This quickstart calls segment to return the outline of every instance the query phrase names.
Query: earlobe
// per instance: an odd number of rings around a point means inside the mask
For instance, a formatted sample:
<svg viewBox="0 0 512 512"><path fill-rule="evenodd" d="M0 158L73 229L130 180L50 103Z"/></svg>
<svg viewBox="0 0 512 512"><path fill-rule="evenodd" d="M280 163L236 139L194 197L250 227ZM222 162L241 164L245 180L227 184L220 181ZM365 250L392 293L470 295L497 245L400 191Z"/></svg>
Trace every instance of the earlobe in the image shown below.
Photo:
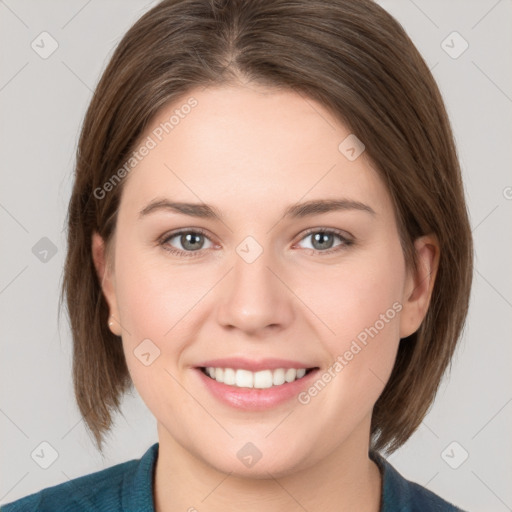
<svg viewBox="0 0 512 512"><path fill-rule="evenodd" d="M416 240L414 244L418 262L417 271L410 270L406 279L403 296L403 308L401 313L400 326L400 339L409 336L418 330L427 313L437 273L440 255L440 248L438 240L435 235L431 234L420 237Z"/></svg>
<svg viewBox="0 0 512 512"><path fill-rule="evenodd" d="M103 238L95 231L92 236L91 248L92 250L93 261L103 294L109 307L110 313L108 325L113 334L120 336L121 332L115 292L115 286L114 273L108 260L105 244Z"/></svg>

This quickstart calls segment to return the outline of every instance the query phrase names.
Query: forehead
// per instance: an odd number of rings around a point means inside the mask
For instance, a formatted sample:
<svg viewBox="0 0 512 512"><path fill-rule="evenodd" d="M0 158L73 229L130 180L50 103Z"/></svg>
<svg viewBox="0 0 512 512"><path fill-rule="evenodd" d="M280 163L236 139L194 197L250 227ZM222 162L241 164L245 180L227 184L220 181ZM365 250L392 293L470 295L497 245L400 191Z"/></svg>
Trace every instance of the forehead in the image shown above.
<svg viewBox="0 0 512 512"><path fill-rule="evenodd" d="M333 116L319 103L293 91L264 88L259 86L223 86L212 88L197 88L179 100L162 108L149 125L135 149L145 146L151 147L128 175L121 203L138 209L156 197L167 197L219 205L222 211L229 211L230 207L239 217L245 210L250 214L263 214L273 207L318 198L333 198L346 197L372 203L375 210L384 210L392 206L386 189L364 152L356 160L347 158L346 147L359 144L347 127Z"/></svg>

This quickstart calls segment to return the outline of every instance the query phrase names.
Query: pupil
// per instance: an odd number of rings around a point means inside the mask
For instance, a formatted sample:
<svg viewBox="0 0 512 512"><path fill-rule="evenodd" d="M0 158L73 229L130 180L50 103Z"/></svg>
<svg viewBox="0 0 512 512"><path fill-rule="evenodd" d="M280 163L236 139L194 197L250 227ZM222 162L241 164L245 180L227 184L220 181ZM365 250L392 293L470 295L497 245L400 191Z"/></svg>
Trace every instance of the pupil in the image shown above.
<svg viewBox="0 0 512 512"><path fill-rule="evenodd" d="M330 248L332 245L332 235L328 233L316 233L314 236L314 243L319 242L320 242L320 247L318 248ZM331 238L330 243L326 243L325 241L326 237L327 239Z"/></svg>
<svg viewBox="0 0 512 512"><path fill-rule="evenodd" d="M198 247L193 244L198 242L202 236L203 235L199 235L192 233L186 233L188 234L182 235L182 246L188 249L197 249Z"/></svg>

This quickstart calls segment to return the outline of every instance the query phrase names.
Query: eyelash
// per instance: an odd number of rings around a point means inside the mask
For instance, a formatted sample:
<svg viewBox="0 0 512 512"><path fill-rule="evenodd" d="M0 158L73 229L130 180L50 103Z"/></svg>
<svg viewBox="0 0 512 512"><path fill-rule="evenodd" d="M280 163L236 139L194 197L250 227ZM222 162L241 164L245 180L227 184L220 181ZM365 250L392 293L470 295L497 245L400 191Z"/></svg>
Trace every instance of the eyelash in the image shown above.
<svg viewBox="0 0 512 512"><path fill-rule="evenodd" d="M167 246L168 241L182 234L199 234L209 238L206 232L200 228L195 228L193 229L184 229L164 235L159 241L159 245L170 254L187 257L195 257L200 255L203 250L195 251L184 251ZM354 244L354 240L346 238L342 233L342 231L331 228L314 228L307 230L299 242L312 234L320 233L325 234L332 234L338 237L343 243L332 248L324 251L313 249L304 249L322 255L327 255L341 251Z"/></svg>

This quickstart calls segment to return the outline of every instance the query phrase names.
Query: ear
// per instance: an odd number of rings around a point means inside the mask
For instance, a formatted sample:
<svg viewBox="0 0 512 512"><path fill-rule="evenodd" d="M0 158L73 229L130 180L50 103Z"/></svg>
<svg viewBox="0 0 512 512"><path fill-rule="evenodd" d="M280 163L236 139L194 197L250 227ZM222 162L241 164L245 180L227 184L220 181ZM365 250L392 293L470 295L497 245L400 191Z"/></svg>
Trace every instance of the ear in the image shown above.
<svg viewBox="0 0 512 512"><path fill-rule="evenodd" d="M411 269L408 273L404 287L403 301L402 302L403 307L400 317L400 338L404 338L412 334L417 331L427 313L434 284L437 273L440 254L440 247L436 236L432 234L420 237L414 243L416 253L418 261L418 268L416 273Z"/></svg>
<svg viewBox="0 0 512 512"><path fill-rule="evenodd" d="M102 237L95 231L92 236L92 254L95 267L98 278L101 284L102 291L109 307L109 327L112 333L121 337L121 330L117 305L117 301L115 291L115 277L112 263L108 257L104 241Z"/></svg>

